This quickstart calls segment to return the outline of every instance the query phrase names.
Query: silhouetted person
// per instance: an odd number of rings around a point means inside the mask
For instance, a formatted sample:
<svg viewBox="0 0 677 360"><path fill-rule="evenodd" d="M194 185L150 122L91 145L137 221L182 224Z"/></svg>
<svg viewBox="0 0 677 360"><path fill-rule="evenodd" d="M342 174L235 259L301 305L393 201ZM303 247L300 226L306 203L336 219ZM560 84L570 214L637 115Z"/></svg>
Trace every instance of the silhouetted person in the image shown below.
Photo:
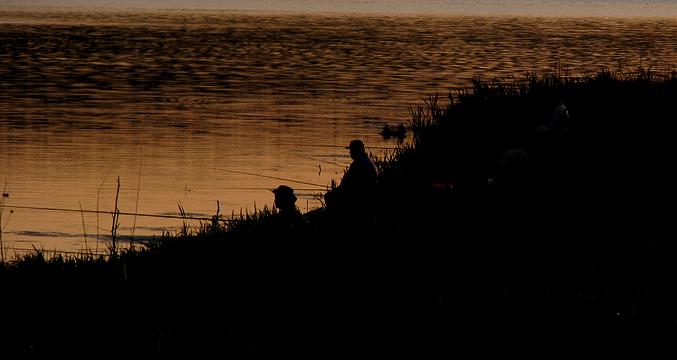
<svg viewBox="0 0 677 360"><path fill-rule="evenodd" d="M498 180L498 186L502 188L503 191L514 192L521 192L531 186L531 170L531 156L521 149L516 148L506 151L499 165L497 182Z"/></svg>
<svg viewBox="0 0 677 360"><path fill-rule="evenodd" d="M278 210L276 221L278 225L289 229L294 228L298 228L304 226L306 222L303 216L300 212L295 204L297 199L292 188L284 185L282 185L272 191L275 196L274 205Z"/></svg>
<svg viewBox="0 0 677 360"><path fill-rule="evenodd" d="M554 111L553 114L544 126L540 126L537 130L536 143L536 159L539 167L543 170L561 170L566 162L565 136L567 132L569 113L562 102Z"/></svg>
<svg viewBox="0 0 677 360"><path fill-rule="evenodd" d="M338 187L325 195L325 199L327 206L330 210L335 208L338 212L353 214L359 216L373 210L374 194L378 175L378 171L374 163L366 152L364 144L361 140L352 140L348 148L353 161L349 168L343 177Z"/></svg>
<svg viewBox="0 0 677 360"><path fill-rule="evenodd" d="M546 127L551 130L555 131L563 135L567 132L567 123L569 116L568 111L562 102L555 110L553 114L546 124Z"/></svg>
<svg viewBox="0 0 677 360"><path fill-rule="evenodd" d="M538 208L542 210L537 214L543 217L540 222L543 226L547 227L549 219L563 219L569 217L568 209L570 205L571 195L574 189L572 180L572 158L567 143L567 133L570 114L562 102L555 110L544 126L539 127L536 136L536 146L533 153L538 196L534 199L539 202Z"/></svg>
<svg viewBox="0 0 677 360"><path fill-rule="evenodd" d="M374 163L366 152L364 144L361 140L353 140L346 149L350 149L350 155L353 161L348 170L342 179L339 188L343 191L355 193L365 193L373 191L377 181L378 171Z"/></svg>

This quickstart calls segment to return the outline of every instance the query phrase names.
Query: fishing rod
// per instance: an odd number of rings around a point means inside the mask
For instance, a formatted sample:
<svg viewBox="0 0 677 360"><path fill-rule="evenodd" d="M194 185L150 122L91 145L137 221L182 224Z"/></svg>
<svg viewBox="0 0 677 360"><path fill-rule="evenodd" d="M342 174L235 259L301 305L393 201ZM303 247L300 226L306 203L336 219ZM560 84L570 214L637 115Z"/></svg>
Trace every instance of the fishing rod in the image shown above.
<svg viewBox="0 0 677 360"><path fill-rule="evenodd" d="M235 170L225 169L223 169L223 171L241 174L245 175L254 176L273 179L278 180L307 185L325 188L325 189L329 186L325 185L322 185L309 182L295 180L279 177L270 176L266 175L259 174L247 172Z"/></svg>
<svg viewBox="0 0 677 360"><path fill-rule="evenodd" d="M349 164L342 164L325 160L320 160L314 157L310 156L303 155L297 154L290 152L284 152L284 153L306 159L317 161L319 162L328 164L338 166L342 168L345 168L349 166Z"/></svg>
<svg viewBox="0 0 677 360"><path fill-rule="evenodd" d="M270 191L273 189L269 187L229 187L227 188L220 188L223 190L241 190L260 191ZM294 190L297 191L318 191L318 189L316 188L296 188L295 186Z"/></svg>
<svg viewBox="0 0 677 360"><path fill-rule="evenodd" d="M13 209L38 210L39 211L50 211L73 212L79 213L102 214L113 214L113 211L95 210L73 209L50 207L24 206L18 205L13 205L9 206L5 205L5 207ZM186 215L187 216L155 214L148 214L132 212L119 212L118 210L117 214L127 216L135 216L173 219L192 220L212 221L215 217L197 217ZM295 189L298 190L302 190L313 191L317 189ZM260 190L272 191L272 189L267 188L265 189L261 188ZM219 219L229 221L233 219Z"/></svg>
<svg viewBox="0 0 677 360"><path fill-rule="evenodd" d="M39 207L27 206L14 205L6 207L10 208L23 209L29 210L50 211L75 212L84 213L107 214L113 214L113 211L91 210L72 209L49 207ZM119 212L115 212L120 215L131 216L153 217L160 218L185 219L188 220L199 220L212 221L213 217L206 218L206 217L179 216L175 215L149 214L126 212Z"/></svg>
<svg viewBox="0 0 677 360"><path fill-rule="evenodd" d="M113 214L113 211L92 210L74 209L51 207L23 206L19 205L14 205L10 206L4 205L6 207L20 209L46 211L52 211L73 212L99 214ZM201 217L153 214L147 214L135 212L119 212L118 210L117 214L127 216L136 216L162 218L196 220L213 221L213 217ZM326 188L329 186L307 182L278 177L227 169L223 171L268 178L318 187ZM270 191L273 189L267 188L240 188L246 190L263 190ZM315 188L304 188L295 190L308 191L315 191L320 190Z"/></svg>
<svg viewBox="0 0 677 360"><path fill-rule="evenodd" d="M336 145L323 145L305 144L296 145L299 147L312 147L331 148L335 148L346 149L346 146ZM389 150L396 150L399 148L397 147L389 147L369 146L364 146L368 149Z"/></svg>

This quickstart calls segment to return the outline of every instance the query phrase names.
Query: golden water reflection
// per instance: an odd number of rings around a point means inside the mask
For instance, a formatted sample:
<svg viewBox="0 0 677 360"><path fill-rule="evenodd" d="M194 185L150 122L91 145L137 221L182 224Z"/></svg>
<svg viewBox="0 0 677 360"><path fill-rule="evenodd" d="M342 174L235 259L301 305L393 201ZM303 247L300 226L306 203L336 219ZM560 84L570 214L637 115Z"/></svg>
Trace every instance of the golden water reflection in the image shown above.
<svg viewBox="0 0 677 360"><path fill-rule="evenodd" d="M99 238L111 234L111 215L18 208L31 207L112 211L120 178L119 208L122 212L179 215L179 205L197 218L215 215L218 201L223 215L273 204L271 189L285 183L297 189L302 211L320 206L315 197L334 179L339 179L350 160L344 147L354 138L362 138L376 156L397 144L378 135L383 126L408 122L408 107L422 104L422 99L436 92L443 94L466 87L474 76L501 77L550 68L558 64L574 75L608 68L644 66L660 70L674 69L677 45L677 22L668 19L489 17L454 16L284 15L178 11L158 13L45 13L40 17L0 12L0 152L2 159L0 182L7 184L6 212L16 206L10 220L3 225L3 245L18 248L43 248L75 251L83 248L85 236L91 249L98 232ZM180 227L181 219L122 216L120 235L152 236Z"/></svg>

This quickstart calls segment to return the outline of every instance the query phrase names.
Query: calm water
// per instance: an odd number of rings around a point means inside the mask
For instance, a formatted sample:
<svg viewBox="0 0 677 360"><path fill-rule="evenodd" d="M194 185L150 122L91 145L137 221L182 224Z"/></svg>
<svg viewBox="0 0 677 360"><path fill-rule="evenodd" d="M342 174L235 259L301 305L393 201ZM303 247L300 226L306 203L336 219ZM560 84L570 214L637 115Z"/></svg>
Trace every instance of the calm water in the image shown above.
<svg viewBox="0 0 677 360"><path fill-rule="evenodd" d="M349 14L241 12L182 10L27 10L9 6L0 10L0 185L8 195L2 215L2 245L17 249L41 248L76 251L86 247L102 249L113 224L110 214L97 214L78 211L113 211L119 178L119 210L131 213L177 215L181 205L190 216L209 217L215 214L219 202L222 214L273 204L272 188L284 183L297 189L302 211L320 206L314 197L333 179L339 179L350 160L344 148L352 138L362 138L377 156L398 143L377 134L385 124L407 123L409 106L421 105L425 96L465 87L476 73L491 77L549 68L559 62L574 75L606 68L649 66L664 70L677 64L677 21L673 18L488 16ZM158 235L181 226L181 219L123 216L117 233L124 237ZM668 2L625 1L642 8L671 7ZM71 209L75 212L50 211L43 208Z"/></svg>

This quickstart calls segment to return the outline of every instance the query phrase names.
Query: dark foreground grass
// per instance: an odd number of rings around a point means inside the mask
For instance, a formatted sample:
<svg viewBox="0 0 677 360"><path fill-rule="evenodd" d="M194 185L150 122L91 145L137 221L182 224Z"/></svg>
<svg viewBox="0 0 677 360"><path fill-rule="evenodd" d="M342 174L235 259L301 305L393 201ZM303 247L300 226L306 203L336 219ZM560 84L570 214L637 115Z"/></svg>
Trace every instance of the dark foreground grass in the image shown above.
<svg viewBox="0 0 677 360"><path fill-rule="evenodd" d="M153 355L166 357L211 355L236 358L375 358L398 356L421 358L462 354L546 356L561 355L660 355L677 341L677 293L672 226L674 191L667 175L675 156L674 119L677 91L674 73L658 78L653 73L641 72L632 74L606 72L575 79L550 74L505 81L478 81L466 92L452 95L443 107L432 97L426 107L412 111L414 144L377 160L381 173L374 222L348 223L323 210L308 215L308 226L287 226L269 209L180 231L144 247L116 252L109 257L51 257L40 250L4 265L0 272L3 318L0 336L3 354L27 356L76 355L105 356ZM555 145L542 143L535 133L562 100L571 112L569 133ZM516 147L530 155L531 162L517 173L502 171L499 165L505 152Z"/></svg>

